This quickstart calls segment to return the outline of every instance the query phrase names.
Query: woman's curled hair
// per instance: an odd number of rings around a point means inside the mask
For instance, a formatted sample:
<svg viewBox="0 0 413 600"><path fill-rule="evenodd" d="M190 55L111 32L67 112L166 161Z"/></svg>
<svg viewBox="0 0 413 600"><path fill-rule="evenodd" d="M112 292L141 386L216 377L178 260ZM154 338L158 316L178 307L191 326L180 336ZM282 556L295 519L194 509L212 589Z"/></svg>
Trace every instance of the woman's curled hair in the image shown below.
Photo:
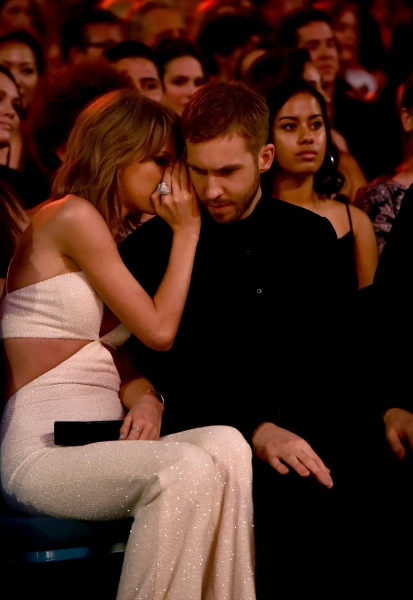
<svg viewBox="0 0 413 600"><path fill-rule="evenodd" d="M154 158L166 144L172 134L177 139L178 131L178 118L172 110L146 97L137 90L123 89L105 94L94 100L81 112L69 137L62 165L57 171L52 188L52 199L58 199L68 194L73 194L84 198L93 204L103 217L111 230L115 233L120 226L122 209L119 199L119 176L123 168L137 160L146 161ZM128 216L123 225L129 230L135 227L141 214Z"/></svg>

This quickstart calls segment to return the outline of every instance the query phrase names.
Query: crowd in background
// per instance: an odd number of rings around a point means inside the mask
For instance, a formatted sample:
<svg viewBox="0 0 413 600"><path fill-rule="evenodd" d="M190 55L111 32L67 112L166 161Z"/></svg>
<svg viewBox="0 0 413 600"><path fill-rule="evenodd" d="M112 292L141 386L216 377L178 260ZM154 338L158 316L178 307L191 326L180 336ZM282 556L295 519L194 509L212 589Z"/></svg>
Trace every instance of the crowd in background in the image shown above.
<svg viewBox="0 0 413 600"><path fill-rule="evenodd" d="M308 519L308 531L294 518L306 500L308 513L326 521L335 546L320 544L322 553L342 575L348 569L330 549L347 547L341 541L359 535L352 555L370 586L363 544L380 556L398 563L389 526L385 539L370 507L380 499L380 516L387 510L396 534L404 536L395 516L403 520L411 491L397 493L399 471L391 463L389 480L380 461L365 467L367 452L374 456L378 421L384 416L387 440L397 458L404 458L406 438L413 449L413 411L405 396L411 360L396 336L408 330L404 316L410 314L408 237L395 221L413 176L413 0L99 0L0 0L0 294L9 280L2 311L10 351L0 367L14 365L26 380L7 376L9 400L3 421L13 420L13 402L19 400L31 425L27 401L32 383L63 365L60 376L64 386L82 373L91 396L105 397L107 386L96 358L75 358L84 349L124 343L102 341L123 324L150 350L169 350L181 326L176 352L157 352L171 360L169 381L176 385L182 365L186 365L185 382L176 397L187 399L191 410L175 410L175 431L205 426L192 420L205 412L205 422L233 425L250 439L259 466L254 465L254 484L258 505L256 525L258 590L273 586L274 553L268 552L269 515L273 515L274 537L292 545L277 544L291 568L286 587L295 579L296 563L289 560L299 539L320 539L318 518ZM80 302L67 318L58 305L56 311L67 330L77 321L89 268L89 278L99 284L85 287L108 307L116 290L113 314L101 307L105 321L90 333L44 331L7 307L15 292L30 304L32 284L47 289L81 279ZM169 254L183 270L181 303L170 311L179 290L173 277L167 277L168 294L158 281L154 287L173 320L173 334L160 343L152 291L141 289L141 265L156 274L149 260L163 255L161 218L139 227L169 202L160 196L188 199L188 224L174 227L188 242ZM312 469L296 470L298 425L338 466L337 500L319 502L319 490L303 494L295 478L279 514L273 510L273 498L278 497L279 480L269 495L267 468L285 475L285 461L303 477L314 473L323 487L333 488L329 469L310 453ZM164 398L153 376L135 389L121 387L123 405L131 410L123 423L134 439L158 440ZM25 338L44 339L65 350L61 340L82 341L81 349L59 364L57 351L46 355L48 366ZM156 402L159 431L146 439L136 424L141 393ZM255 595L244 586L244 571L251 575L250 528L240 547L239 584L248 599ZM274 293L272 297L254 280L254 301L243 285L255 268ZM259 426L251 434L251 410L242 397L257 398ZM401 306L403 315L377 333L385 312ZM54 380L42 394L69 406ZM207 243L195 252L200 226L199 204L203 215ZM228 197L220 204L220 191L209 190L217 171ZM46 506L45 513L66 516L64 503L53 500L53 510ZM200 328L178 324L184 307ZM200 386L205 397L193 412L193 390ZM391 375L401 367L406 376L395 389ZM80 505L80 518L96 519L86 497L86 513ZM129 249L139 236L149 255ZM234 266L238 245L248 271ZM215 506L231 507L222 491L220 487ZM88 222L89 201L105 219L105 230L95 211ZM273 445L288 450L289 463L283 454L269 455ZM70 389L72 405L90 405ZM219 120L236 113L238 129ZM196 256L202 268L193 276L189 262ZM311 576L318 557L315 552L306 562ZM21 367L41 364L41 377ZM116 387L114 416L123 415ZM28 359L13 350L22 339ZM349 586L357 579L357 570L350 564ZM198 137L198 118L210 137ZM237 438L249 469L249 450ZM127 252L138 265L136 274L127 261ZM169 374L164 362L154 376ZM87 368L98 374L94 388ZM238 376L248 356L248 373ZM238 102L232 114L228 94ZM93 494L100 490L100 466ZM18 455L10 444L9 463ZM118 459L108 451L107 466ZM249 510L251 502L232 501ZM93 150L86 144L87 134L93 138ZM277 518L283 514L284 537ZM188 369L187 351L195 361ZM403 234L395 247L394 232ZM223 539L232 537L220 526ZM260 114L263 125L254 132ZM121 322L112 330L114 316ZM58 302L53 290L50 304ZM381 345L380 363L375 354Z"/></svg>
<svg viewBox="0 0 413 600"><path fill-rule="evenodd" d="M370 217L380 255L406 190L413 181L412 142L413 79L409 75L413 68L413 3L409 0L318 0L202 0L67 0L57 3L50 0L1 0L0 5L0 63L5 69L0 74L2 96L0 102L0 171L3 209L12 214L22 206L28 215L49 198L53 176L60 163L68 136L81 109L96 96L115 89L134 86L147 96L168 106L180 115L191 96L208 79L241 80L266 98L276 77L289 75L303 77L324 96L334 147L338 152L335 165L343 176L343 186L330 195L333 199L360 209ZM2 278L13 243L9 235L8 249L2 249ZM359 288L371 281L362 274ZM18 220L17 231L28 220ZM11 195L16 199L11 207Z"/></svg>

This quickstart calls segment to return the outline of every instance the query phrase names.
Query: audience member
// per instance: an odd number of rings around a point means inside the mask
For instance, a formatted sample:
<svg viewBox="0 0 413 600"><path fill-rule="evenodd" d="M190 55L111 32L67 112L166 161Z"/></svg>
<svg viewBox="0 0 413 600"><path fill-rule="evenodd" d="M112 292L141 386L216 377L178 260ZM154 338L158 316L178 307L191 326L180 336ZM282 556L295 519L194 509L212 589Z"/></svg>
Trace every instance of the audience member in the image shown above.
<svg viewBox="0 0 413 600"><path fill-rule="evenodd" d="M143 94L152 99L157 101L161 101L163 93L159 72L156 55L154 51L143 43L132 40L126 40L103 52L103 56L109 60L116 70L127 73L133 81L135 85Z"/></svg>
<svg viewBox="0 0 413 600"><path fill-rule="evenodd" d="M148 47L153 47L163 39L186 38L186 25L183 17L176 5L172 0L145 0L142 2L137 2L133 4L125 19L129 28L129 36L132 40L136 40L146 44Z"/></svg>
<svg viewBox="0 0 413 600"><path fill-rule="evenodd" d="M355 201L357 205L367 213L372 221L376 237L379 254L383 249L400 207L402 200L407 189L413 182L413 71L400 89L399 94L400 100L396 100L398 108L402 130L404 153L403 161L397 166L393 175L385 176L358 190Z"/></svg>
<svg viewBox="0 0 413 600"><path fill-rule="evenodd" d="M33 34L38 31L40 23L39 22L39 8L35 0L0 0L0 36L2 36L13 31L24 30Z"/></svg>
<svg viewBox="0 0 413 600"><path fill-rule="evenodd" d="M331 7L328 11L334 33L338 43L340 58L341 75L366 101L377 101L382 89L386 82L386 76L384 70L384 50L378 25L365 7L355 0L330 0Z"/></svg>
<svg viewBox="0 0 413 600"><path fill-rule="evenodd" d="M322 94L326 102L328 111L329 98L323 90L321 76L311 59L309 52L304 48L290 50L287 54L278 50L266 53L255 61L244 77L244 81L259 93L266 95L272 86L274 79L278 77L297 76L302 77L320 93ZM336 130L331 128L331 134L332 140L338 150L338 169L344 176L344 183L339 195L345 195L350 203L354 202L357 190L368 183L359 165L353 156L349 153L347 143L341 134Z"/></svg>
<svg viewBox="0 0 413 600"><path fill-rule="evenodd" d="M364 594L382 592L389 580L397 588L393 575L394 541L403 541L406 512L397 513L391 499L400 497L381 460L384 443L381 425L371 415L348 364L347 339L353 340L352 310L344 305L337 277L337 237L330 221L298 206L260 194L260 175L270 168L275 147L268 143L268 108L262 98L240 82L208 82L191 98L182 115L182 127L191 179L202 208L201 232L187 302L173 347L166 354L148 350L133 336L129 343L141 370L174 405L175 411L164 415L162 431L166 433L207 423L230 424L238 428L251 443L255 454L254 482L257 565L257 598L265 600L276 593L283 597L299 598L310 595L329 599L337 586L347 595L356 587ZM127 266L150 294L154 294L164 274L173 232L156 216L128 236L121 251ZM141 262L135 257L145 250L149 260ZM381 525L384 514L390 514L384 533ZM373 454L366 467L359 463ZM351 410L347 398L353 397Z"/></svg>
<svg viewBox="0 0 413 600"><path fill-rule="evenodd" d="M173 343L184 306L199 236L200 216L185 164L176 160L176 114L134 90L118 90L97 99L80 114L69 139L62 167L54 178L53 201L39 211L21 237L9 269L0 318L7 370L6 401L1 424L1 486L6 503L21 514L42 515L89 520L135 518L127 544L117 598L121 600L149 596L203 599L222 596L231 600L254 600L251 479L251 450L238 431L229 428L209 427L179 433L158 441L164 400L148 380L135 373L121 379L111 354L133 333L155 350L167 350ZM160 214L174 232L167 272L154 298L149 297L121 261L114 238L134 224L142 211ZM53 434L55 420L73 420L74 414L78 420L123 419L119 440L75 446L55 446ZM121 377L125 374L120 356L117 361Z"/></svg>
<svg viewBox="0 0 413 600"><path fill-rule="evenodd" d="M125 19L131 7L137 0L100 0L97 5L98 8L112 12L114 15L120 19Z"/></svg>
<svg viewBox="0 0 413 600"><path fill-rule="evenodd" d="M16 138L20 142L20 118L22 104L16 81L10 71L0 64L0 185L6 182L11 186L16 196L21 200L25 207L33 207L42 191L41 186L42 182L29 167L27 161L22 165L23 161L20 156L21 146L15 144Z"/></svg>
<svg viewBox="0 0 413 600"><path fill-rule="evenodd" d="M229 81L235 78L237 68L239 59L245 48L249 46L251 42L258 39L261 29L257 20L250 16L243 14L218 14L214 19L208 20L200 30L196 41L200 48L206 60L208 71L210 75L218 79Z"/></svg>
<svg viewBox="0 0 413 600"><path fill-rule="evenodd" d="M404 462L411 478L413 439L413 403L408 392L411 372L411 357L407 343L413 331L413 323L411 311L412 303L412 271L413 257L411 235L413 220L413 186L410 184L401 202L401 205L388 236L380 258L373 285L375 311L373 318L373 344L369 354L373 388L378 409L384 413L384 418L386 437L396 457ZM411 488L407 501L411 500Z"/></svg>
<svg viewBox="0 0 413 600"><path fill-rule="evenodd" d="M336 267L343 285L343 289L347 294L372 284L378 257L373 227L367 215L360 209L335 199L343 186L343 176L337 171L338 153L332 142L324 98L301 78L290 77L275 83L266 98L270 111L270 140L275 146L275 158L271 169L268 173L273 197L304 208L328 219L336 231L340 250Z"/></svg>
<svg viewBox="0 0 413 600"><path fill-rule="evenodd" d="M44 67L44 62L42 50L40 44L27 31L18 31L7 34L0 39L0 63L7 67L14 77L18 86L22 102L22 106L26 115L34 96L34 95L40 76L43 75Z"/></svg>
<svg viewBox="0 0 413 600"><path fill-rule="evenodd" d="M182 115L183 110L189 100L196 91L207 81L208 77L205 61L201 52L196 46L187 40L177 39L168 40L164 39L155 47L163 88L163 102L175 111L178 115Z"/></svg>
<svg viewBox="0 0 413 600"><path fill-rule="evenodd" d="M8 168L6 169L0 169L0 176L3 178L8 169L10 162L10 147L15 131L19 129L20 120L20 116L22 108L21 98L19 92L16 81L9 70L0 64L0 157L0 165Z"/></svg>
<svg viewBox="0 0 413 600"><path fill-rule="evenodd" d="M274 35L276 36L285 19L300 11L307 10L311 7L312 0L261 0L257 3L259 18L263 25L267 30L269 35Z"/></svg>
<svg viewBox="0 0 413 600"><path fill-rule="evenodd" d="M0 299L2 296L8 269L18 240L22 233L29 223L29 218L13 188L6 181L0 181Z"/></svg>
<svg viewBox="0 0 413 600"><path fill-rule="evenodd" d="M61 162L67 141L76 119L83 108L91 101L97 97L110 91L135 87L130 77L124 73L119 72L104 59L86 59L80 63L66 65L53 71L45 77L42 86L42 92L35 99L27 125L28 141L31 152L41 170L51 181Z"/></svg>
<svg viewBox="0 0 413 600"><path fill-rule="evenodd" d="M379 111L378 107L373 104L362 101L355 90L339 76L339 57L336 39L333 32L328 15L321 11L312 10L305 12L300 12L285 20L279 35L279 42L287 48L302 47L307 48L311 57L321 76L324 90L332 101L328 104L330 124L342 134L348 144L350 153L355 157L368 181L379 175L384 169L383 157L381 151L381 139L377 126Z"/></svg>
<svg viewBox="0 0 413 600"><path fill-rule="evenodd" d="M124 22L113 15L111 12L99 9L93 10L84 10L73 16L64 24L61 34L61 41L62 57L64 62L74 63L79 62L87 58L95 58L100 56L107 49L124 40L126 35Z"/></svg>

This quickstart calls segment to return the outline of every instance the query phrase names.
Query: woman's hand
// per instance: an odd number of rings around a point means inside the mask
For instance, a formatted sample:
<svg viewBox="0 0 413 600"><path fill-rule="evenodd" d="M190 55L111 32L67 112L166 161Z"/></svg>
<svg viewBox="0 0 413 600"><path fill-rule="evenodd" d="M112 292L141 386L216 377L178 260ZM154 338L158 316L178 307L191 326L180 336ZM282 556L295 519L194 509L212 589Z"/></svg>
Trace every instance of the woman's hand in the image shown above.
<svg viewBox="0 0 413 600"><path fill-rule="evenodd" d="M162 195L159 191L155 191L151 196L157 214L167 222L174 232L183 231L192 233L199 236L200 226L200 210L193 186L190 180L186 164L179 161L168 167L164 170L163 180L172 190L171 194Z"/></svg>
<svg viewBox="0 0 413 600"><path fill-rule="evenodd" d="M297 473L303 477L309 476L311 474L322 484L329 488L333 487L333 482L331 478L329 470L307 442L295 434L272 423L262 423L255 431L252 438L254 450L257 456L270 464L281 474L287 474L289 471L288 465L294 469Z"/></svg>
<svg viewBox="0 0 413 600"><path fill-rule="evenodd" d="M121 440L159 440L162 416L163 412L163 404L149 392L148 394L143 394L138 398L125 417L124 422L120 430Z"/></svg>

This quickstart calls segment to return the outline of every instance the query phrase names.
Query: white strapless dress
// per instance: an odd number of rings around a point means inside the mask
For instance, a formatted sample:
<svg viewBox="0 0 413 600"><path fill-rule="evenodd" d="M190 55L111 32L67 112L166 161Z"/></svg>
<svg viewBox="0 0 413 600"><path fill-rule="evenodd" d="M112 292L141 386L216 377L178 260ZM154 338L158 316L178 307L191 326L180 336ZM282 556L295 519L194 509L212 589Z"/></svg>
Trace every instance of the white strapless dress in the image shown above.
<svg viewBox="0 0 413 600"><path fill-rule="evenodd" d="M42 515L89 520L112 520L135 517L128 543L118 593L118 600L255 600L253 569L253 523L251 489L251 449L239 432L232 428L215 426L187 431L165 437L158 441L116 441L69 447L55 446L53 440L54 420L106 420L123 418L124 412L119 396L120 379L111 354L102 342L115 348L127 339L129 333L122 324L101 339L99 335L104 305L81 271L57 276L5 295L0 311L0 338L20 337L86 339L91 342L67 360L23 387L8 400L2 416L0 458L2 492L9 505L23 514Z"/></svg>

